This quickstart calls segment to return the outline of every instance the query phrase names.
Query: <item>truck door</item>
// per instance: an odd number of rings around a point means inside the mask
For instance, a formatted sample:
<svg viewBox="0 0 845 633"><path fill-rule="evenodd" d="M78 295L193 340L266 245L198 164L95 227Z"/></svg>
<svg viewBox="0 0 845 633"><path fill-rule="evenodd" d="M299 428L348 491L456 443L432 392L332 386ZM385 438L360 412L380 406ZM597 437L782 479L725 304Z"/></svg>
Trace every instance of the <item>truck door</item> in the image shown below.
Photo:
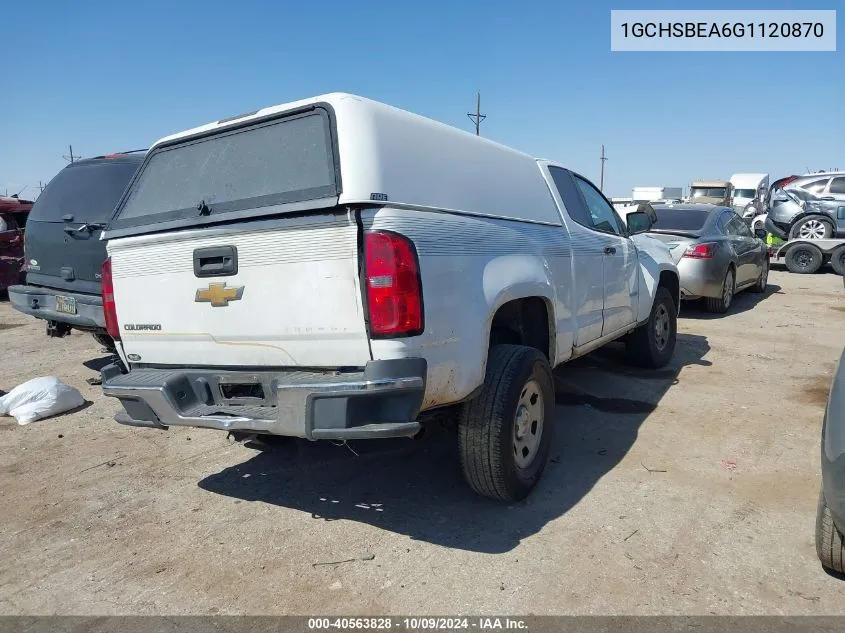
<svg viewBox="0 0 845 633"><path fill-rule="evenodd" d="M589 227L589 214L585 208L581 197L569 171L555 166L549 166L548 170L553 184L553 193L557 193L560 198L555 200L561 210L561 216L570 234L571 279L563 279L559 282L570 286L571 308L575 320L574 346L578 347L601 337L603 322L604 291L603 282L603 251L597 235ZM564 292L560 296L567 296Z"/></svg>
<svg viewBox="0 0 845 633"><path fill-rule="evenodd" d="M600 237L602 245L602 261L604 296L602 337L633 324L636 318L637 266L637 253L632 241L627 237L623 223L611 205L592 183L577 174L573 174L574 181L582 197L595 231Z"/></svg>

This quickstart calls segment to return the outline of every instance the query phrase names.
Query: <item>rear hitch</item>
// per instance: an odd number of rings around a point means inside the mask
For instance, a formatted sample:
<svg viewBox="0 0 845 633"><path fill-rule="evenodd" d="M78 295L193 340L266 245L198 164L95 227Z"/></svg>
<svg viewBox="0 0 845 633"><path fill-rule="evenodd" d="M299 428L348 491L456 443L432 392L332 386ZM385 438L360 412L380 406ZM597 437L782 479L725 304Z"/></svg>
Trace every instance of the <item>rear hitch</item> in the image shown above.
<svg viewBox="0 0 845 633"><path fill-rule="evenodd" d="M55 321L47 321L46 332L47 335L52 338L61 338L69 334L72 328L69 324Z"/></svg>

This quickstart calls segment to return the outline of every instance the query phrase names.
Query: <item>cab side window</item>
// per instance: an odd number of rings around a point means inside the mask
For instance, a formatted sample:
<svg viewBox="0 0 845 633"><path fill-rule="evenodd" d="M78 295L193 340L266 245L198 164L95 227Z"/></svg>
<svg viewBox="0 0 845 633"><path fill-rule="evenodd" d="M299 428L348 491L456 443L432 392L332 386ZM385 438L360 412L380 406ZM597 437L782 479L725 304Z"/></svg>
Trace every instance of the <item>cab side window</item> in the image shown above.
<svg viewBox="0 0 845 633"><path fill-rule="evenodd" d="M562 168L549 166L549 172L565 208L564 210L571 219L584 226L592 228L592 221L589 213L583 203L570 173Z"/></svg>
<svg viewBox="0 0 845 633"><path fill-rule="evenodd" d="M594 228L600 231L619 235L623 235L625 231L621 222L615 211L598 190L590 183L577 175L573 174L576 185L582 193L591 217L591 221Z"/></svg>

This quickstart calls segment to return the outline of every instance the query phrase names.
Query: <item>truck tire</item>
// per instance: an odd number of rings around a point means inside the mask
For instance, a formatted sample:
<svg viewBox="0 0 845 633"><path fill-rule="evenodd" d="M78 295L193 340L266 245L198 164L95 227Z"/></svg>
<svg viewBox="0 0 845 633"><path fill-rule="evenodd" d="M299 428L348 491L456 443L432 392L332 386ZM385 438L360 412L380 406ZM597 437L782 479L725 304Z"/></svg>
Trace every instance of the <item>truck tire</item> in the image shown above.
<svg viewBox="0 0 845 633"><path fill-rule="evenodd" d="M837 274L845 276L845 245L843 245L834 250L831 256L830 263Z"/></svg>
<svg viewBox="0 0 845 633"><path fill-rule="evenodd" d="M789 234L790 239L829 239L832 237L834 230L833 224L824 218L819 216L808 216L798 220L792 227Z"/></svg>
<svg viewBox="0 0 845 633"><path fill-rule="evenodd" d="M817 554L823 568L840 574L845 573L845 546L843 542L843 536L836 527L824 498L823 492L820 492L818 504L815 531L815 540Z"/></svg>
<svg viewBox="0 0 845 633"><path fill-rule="evenodd" d="M728 311L732 302L735 292L735 273L733 267L729 266L728 270L725 276L720 296L716 298L705 298L705 306L708 312L723 314Z"/></svg>
<svg viewBox="0 0 845 633"><path fill-rule="evenodd" d="M820 249L810 244L799 244L790 248L785 257L785 261L788 271L799 274L812 274L818 271L823 263L823 255Z"/></svg>
<svg viewBox="0 0 845 633"><path fill-rule="evenodd" d="M674 352L677 335L677 311L671 294L667 288L660 286L657 290L650 315L648 321L639 327L625 339L626 352L631 363L639 366L654 369L665 367L671 360Z"/></svg>
<svg viewBox="0 0 845 633"><path fill-rule="evenodd" d="M759 276L755 284L751 289L754 293L764 293L766 289L767 285L769 270L769 261L768 257L765 257L763 263L763 267Z"/></svg>
<svg viewBox="0 0 845 633"><path fill-rule="evenodd" d="M464 405L458 421L459 451L463 474L470 487L479 494L498 500L512 502L525 498L537 484L547 463L552 440L555 391L549 362L541 352L525 345L492 345L488 357L485 381L478 396Z"/></svg>

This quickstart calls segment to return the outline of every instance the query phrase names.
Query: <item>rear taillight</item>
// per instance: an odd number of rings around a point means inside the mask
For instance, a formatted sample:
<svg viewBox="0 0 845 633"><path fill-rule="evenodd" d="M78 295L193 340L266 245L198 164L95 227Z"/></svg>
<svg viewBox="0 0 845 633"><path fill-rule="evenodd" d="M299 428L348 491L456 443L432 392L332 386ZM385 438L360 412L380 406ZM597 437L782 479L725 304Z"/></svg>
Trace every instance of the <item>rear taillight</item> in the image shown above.
<svg viewBox="0 0 845 633"><path fill-rule="evenodd" d="M709 259L714 257L715 249L716 245L713 243L702 243L704 244L699 244L688 247L683 255L684 258L703 259Z"/></svg>
<svg viewBox="0 0 845 633"><path fill-rule="evenodd" d="M423 330L423 308L421 282L415 248L407 237L387 232L370 232L365 235L365 275L371 335L377 337L410 336L421 334Z"/></svg>
<svg viewBox="0 0 845 633"><path fill-rule="evenodd" d="M107 332L114 339L120 339L120 334L114 297L111 259L107 258L102 265L101 274L102 296L105 321Z"/></svg>

